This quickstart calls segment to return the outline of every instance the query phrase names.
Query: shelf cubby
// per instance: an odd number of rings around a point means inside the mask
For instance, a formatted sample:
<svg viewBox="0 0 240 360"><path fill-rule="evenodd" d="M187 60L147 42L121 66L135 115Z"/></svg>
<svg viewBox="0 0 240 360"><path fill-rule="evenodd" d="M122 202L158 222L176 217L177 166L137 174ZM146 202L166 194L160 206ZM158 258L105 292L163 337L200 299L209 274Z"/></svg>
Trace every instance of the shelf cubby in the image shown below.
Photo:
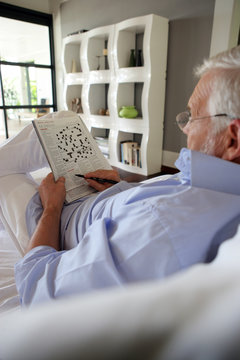
<svg viewBox="0 0 240 360"><path fill-rule="evenodd" d="M65 44L64 59L64 65L66 73L77 73L82 71L80 60L80 51L81 43L79 42L76 42L72 43L67 43ZM67 54L71 54L71 56L70 56Z"/></svg>
<svg viewBox="0 0 240 360"><path fill-rule="evenodd" d="M125 166L129 167L129 169L136 168L142 169L141 154L141 152L142 134L136 133L132 133L120 131L118 135L118 147L117 156L118 162ZM125 145L128 148L124 150Z"/></svg>
<svg viewBox="0 0 240 360"><path fill-rule="evenodd" d="M89 69L90 71L95 70L108 70L109 68L108 59L107 55L105 56L103 51L107 51L108 38L108 34L104 34L101 36L97 37L93 37L89 39L88 48L88 57Z"/></svg>
<svg viewBox="0 0 240 360"><path fill-rule="evenodd" d="M142 96L143 88L144 84L141 82L139 83L120 83L118 84L117 95L117 106L118 110L120 110L122 106L135 106L138 112L137 118L142 118Z"/></svg>
<svg viewBox="0 0 240 360"><path fill-rule="evenodd" d="M103 113L103 111L105 111L105 113L108 108L108 96L109 84L91 84L89 90L89 104L90 114L95 115L103 115L108 116Z"/></svg>
<svg viewBox="0 0 240 360"><path fill-rule="evenodd" d="M97 142L98 146L106 158L109 158L110 154L109 143L109 134L110 130L106 128L100 128L92 127L91 129L91 133L96 142Z"/></svg>
<svg viewBox="0 0 240 360"><path fill-rule="evenodd" d="M82 85L68 85L66 89L66 105L68 110L82 113L83 111L82 109L79 111L77 111L77 103L80 100L75 100L77 99L81 99L82 98ZM81 106L82 107L82 103Z"/></svg>
<svg viewBox="0 0 240 360"><path fill-rule="evenodd" d="M87 34L87 44L85 50L87 61L88 67L88 71L110 70L112 68L111 55L112 45L114 33L114 25L109 25L111 26L107 26L95 29L90 30Z"/></svg>
<svg viewBox="0 0 240 360"><path fill-rule="evenodd" d="M144 33L138 33L140 34L136 34L136 44L135 48L136 62L136 66L139 67L144 66L144 56L143 49ZM141 60L141 64L140 66L140 62ZM140 51L140 55L139 53Z"/></svg>
<svg viewBox="0 0 240 360"><path fill-rule="evenodd" d="M129 67L130 65L130 60L131 50L133 49L134 51L135 59L137 58L138 50L142 49L143 37L144 37L145 25L141 25L137 26L131 26L126 29L123 29L119 31L117 43L117 59L118 67L121 68ZM142 57L143 59L143 54Z"/></svg>
<svg viewBox="0 0 240 360"><path fill-rule="evenodd" d="M101 128L95 127L91 127L91 133L94 138L96 137L100 137L107 138L109 137L109 132L111 131L107 128Z"/></svg>

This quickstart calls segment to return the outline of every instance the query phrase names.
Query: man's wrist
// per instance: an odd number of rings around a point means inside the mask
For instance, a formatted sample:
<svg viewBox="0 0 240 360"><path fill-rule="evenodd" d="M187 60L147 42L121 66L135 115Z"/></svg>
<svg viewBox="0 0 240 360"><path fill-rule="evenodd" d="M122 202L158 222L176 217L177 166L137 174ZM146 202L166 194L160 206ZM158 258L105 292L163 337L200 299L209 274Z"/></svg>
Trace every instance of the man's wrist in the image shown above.
<svg viewBox="0 0 240 360"><path fill-rule="evenodd" d="M48 207L44 208L42 215L43 218L47 217L56 218L60 218L62 210L62 208L56 206L50 205L52 206L46 206Z"/></svg>
<svg viewBox="0 0 240 360"><path fill-rule="evenodd" d="M59 249L59 235L60 227L61 211L62 209L58 206L54 206L52 205L45 208L39 221L36 229L31 239L27 249L27 252L36 247L41 246L49 246L53 248L58 251Z"/></svg>

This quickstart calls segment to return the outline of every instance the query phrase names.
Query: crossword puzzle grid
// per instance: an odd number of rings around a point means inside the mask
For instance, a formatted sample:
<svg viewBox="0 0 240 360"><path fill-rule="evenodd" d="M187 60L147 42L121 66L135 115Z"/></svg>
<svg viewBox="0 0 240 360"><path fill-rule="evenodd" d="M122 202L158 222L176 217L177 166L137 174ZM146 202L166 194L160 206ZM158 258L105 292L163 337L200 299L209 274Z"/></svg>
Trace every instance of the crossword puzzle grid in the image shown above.
<svg viewBox="0 0 240 360"><path fill-rule="evenodd" d="M57 146L60 151L62 158L65 163L74 161L76 163L78 160L85 159L95 154L95 150L92 148L91 144L78 125L69 125L60 129L56 134L57 142Z"/></svg>

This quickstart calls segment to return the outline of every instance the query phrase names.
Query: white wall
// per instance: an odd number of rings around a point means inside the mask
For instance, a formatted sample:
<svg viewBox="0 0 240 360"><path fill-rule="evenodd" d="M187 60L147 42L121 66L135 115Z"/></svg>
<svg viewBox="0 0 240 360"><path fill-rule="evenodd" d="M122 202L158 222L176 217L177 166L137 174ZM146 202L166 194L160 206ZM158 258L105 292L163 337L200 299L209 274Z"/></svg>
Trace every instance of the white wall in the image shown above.
<svg viewBox="0 0 240 360"><path fill-rule="evenodd" d="M5 0L2 2L7 3L13 5L22 7L33 10L48 13L50 13L49 8L49 0Z"/></svg>

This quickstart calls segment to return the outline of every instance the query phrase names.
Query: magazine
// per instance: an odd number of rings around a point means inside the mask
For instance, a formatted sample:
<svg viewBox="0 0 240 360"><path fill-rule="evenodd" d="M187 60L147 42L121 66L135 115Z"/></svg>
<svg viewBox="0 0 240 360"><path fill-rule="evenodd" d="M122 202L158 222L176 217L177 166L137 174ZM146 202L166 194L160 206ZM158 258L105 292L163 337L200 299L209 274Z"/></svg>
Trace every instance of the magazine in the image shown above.
<svg viewBox="0 0 240 360"><path fill-rule="evenodd" d="M59 111L61 112L52 113L46 116L35 119L32 122L52 171L56 181L60 176L64 176L66 180L65 184L66 188L66 203L70 203L80 198L95 192L87 183L84 179L76 176L76 174L83 174L100 169L112 169L109 163L102 153L94 139L81 118L75 113L68 111Z"/></svg>

